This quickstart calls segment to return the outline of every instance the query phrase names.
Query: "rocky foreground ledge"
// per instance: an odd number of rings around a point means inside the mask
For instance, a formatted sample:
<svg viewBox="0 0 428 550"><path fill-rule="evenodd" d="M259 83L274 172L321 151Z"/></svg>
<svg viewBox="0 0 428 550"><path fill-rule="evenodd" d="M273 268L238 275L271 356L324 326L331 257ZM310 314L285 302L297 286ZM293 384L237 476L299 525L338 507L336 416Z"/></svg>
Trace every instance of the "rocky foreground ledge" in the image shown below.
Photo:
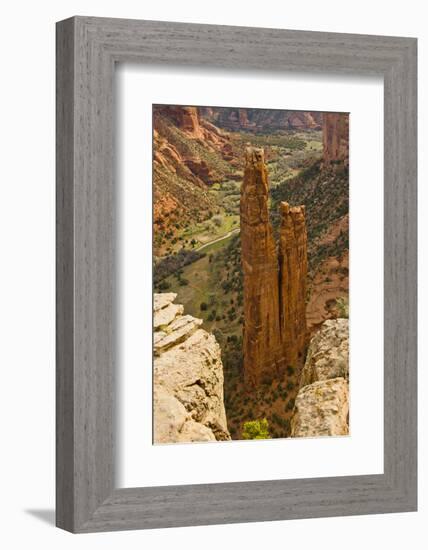
<svg viewBox="0 0 428 550"><path fill-rule="evenodd" d="M330 436L349 435L349 324L348 319L326 320L310 342L305 364L301 376L300 385L291 422L291 437L316 437L326 435Z"/></svg>
<svg viewBox="0 0 428 550"><path fill-rule="evenodd" d="M154 398L154 443L196 442L222 440L231 440L227 426L223 395L223 387L224 379L220 348L214 336L201 329L202 320L184 314L184 306L173 303L176 297L176 293L165 293L154 295Z"/></svg>

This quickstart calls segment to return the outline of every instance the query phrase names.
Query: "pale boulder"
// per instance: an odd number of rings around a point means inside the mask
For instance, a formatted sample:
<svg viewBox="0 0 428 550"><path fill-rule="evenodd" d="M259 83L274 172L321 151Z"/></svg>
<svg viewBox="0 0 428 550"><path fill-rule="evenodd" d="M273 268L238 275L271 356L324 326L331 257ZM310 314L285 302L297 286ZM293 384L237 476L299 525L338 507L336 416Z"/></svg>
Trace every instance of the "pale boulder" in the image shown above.
<svg viewBox="0 0 428 550"><path fill-rule="evenodd" d="M291 437L300 437L339 436L344 435L348 435L349 431L348 421L349 407L349 393L348 382L341 377L313 383L304 387L300 390L296 399L294 413L291 422Z"/></svg>

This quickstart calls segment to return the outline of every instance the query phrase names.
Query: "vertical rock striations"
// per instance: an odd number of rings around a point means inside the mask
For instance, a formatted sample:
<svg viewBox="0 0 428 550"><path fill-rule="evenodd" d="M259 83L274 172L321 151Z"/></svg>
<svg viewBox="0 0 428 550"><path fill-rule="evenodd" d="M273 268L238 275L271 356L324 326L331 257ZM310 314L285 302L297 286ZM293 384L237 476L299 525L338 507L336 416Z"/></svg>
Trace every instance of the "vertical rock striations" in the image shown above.
<svg viewBox="0 0 428 550"><path fill-rule="evenodd" d="M323 159L325 164L330 164L337 161L343 161L346 165L349 161L349 113L323 113Z"/></svg>
<svg viewBox="0 0 428 550"><path fill-rule="evenodd" d="M306 290L307 268L307 238L305 212L305 206L290 207L288 203L281 202L281 223L279 247L279 258L280 274L279 281L280 303L280 324L282 340L283 354L287 366L299 367L303 365L306 336Z"/></svg>
<svg viewBox="0 0 428 550"><path fill-rule="evenodd" d="M280 368L281 352L278 275L278 261L272 227L269 221L268 204L268 187L267 172L264 162L264 154L262 149L248 148L246 152L246 161L243 184L241 190L240 214L241 222L241 254L244 279L244 326L243 347L245 379L251 385L255 385L265 380L270 381Z"/></svg>
<svg viewBox="0 0 428 550"><path fill-rule="evenodd" d="M241 215L241 255L244 278L244 326L243 349L245 378L251 386L283 377L286 367L291 366L300 371L304 356L306 330L305 303L306 296L307 250L305 211L303 206L290 208L286 202L281 204L281 223L279 253L278 258L272 227L269 220L268 205L268 187L267 172L262 149L248 148L246 152L246 163L241 195L240 211Z"/></svg>

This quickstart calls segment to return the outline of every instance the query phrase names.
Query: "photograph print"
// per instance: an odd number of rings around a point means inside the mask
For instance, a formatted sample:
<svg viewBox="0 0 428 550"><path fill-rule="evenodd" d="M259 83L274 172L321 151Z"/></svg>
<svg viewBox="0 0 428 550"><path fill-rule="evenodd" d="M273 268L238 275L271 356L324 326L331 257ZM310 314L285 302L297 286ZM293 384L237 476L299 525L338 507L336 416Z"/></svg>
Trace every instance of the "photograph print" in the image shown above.
<svg viewBox="0 0 428 550"><path fill-rule="evenodd" d="M155 104L153 108L153 438L153 444L212 442L349 435L349 113Z"/></svg>

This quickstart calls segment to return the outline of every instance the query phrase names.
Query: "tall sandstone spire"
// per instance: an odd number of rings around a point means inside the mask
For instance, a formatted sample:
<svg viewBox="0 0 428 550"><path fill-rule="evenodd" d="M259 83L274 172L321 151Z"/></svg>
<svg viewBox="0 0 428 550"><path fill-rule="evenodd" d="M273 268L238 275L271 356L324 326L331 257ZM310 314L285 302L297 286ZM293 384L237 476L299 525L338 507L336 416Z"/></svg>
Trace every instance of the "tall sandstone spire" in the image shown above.
<svg viewBox="0 0 428 550"><path fill-rule="evenodd" d="M275 243L268 213L268 182L263 149L247 148L246 153L244 178L241 190L240 212L241 222L241 254L244 279L244 330L243 347L245 380L251 385L256 385L262 381L270 381L281 367L281 351L278 273L279 269Z"/></svg>
<svg viewBox="0 0 428 550"><path fill-rule="evenodd" d="M303 206L290 208L287 203L281 203L281 220L279 258L277 252L268 210L268 182L263 149L247 148L244 179L241 191L240 211L241 215L241 255L244 278L244 330L243 347L245 380L252 386L282 378L287 366L300 367L303 361L306 333L306 321L305 306L307 262L305 211Z"/></svg>
<svg viewBox="0 0 428 550"><path fill-rule="evenodd" d="M282 202L280 206L281 212L281 223L279 247L279 257L280 275L279 279L280 291L280 323L284 358L287 366L301 367L304 359L304 351L306 340L306 290L307 268L307 238L305 214L305 206L290 207L288 203Z"/></svg>

